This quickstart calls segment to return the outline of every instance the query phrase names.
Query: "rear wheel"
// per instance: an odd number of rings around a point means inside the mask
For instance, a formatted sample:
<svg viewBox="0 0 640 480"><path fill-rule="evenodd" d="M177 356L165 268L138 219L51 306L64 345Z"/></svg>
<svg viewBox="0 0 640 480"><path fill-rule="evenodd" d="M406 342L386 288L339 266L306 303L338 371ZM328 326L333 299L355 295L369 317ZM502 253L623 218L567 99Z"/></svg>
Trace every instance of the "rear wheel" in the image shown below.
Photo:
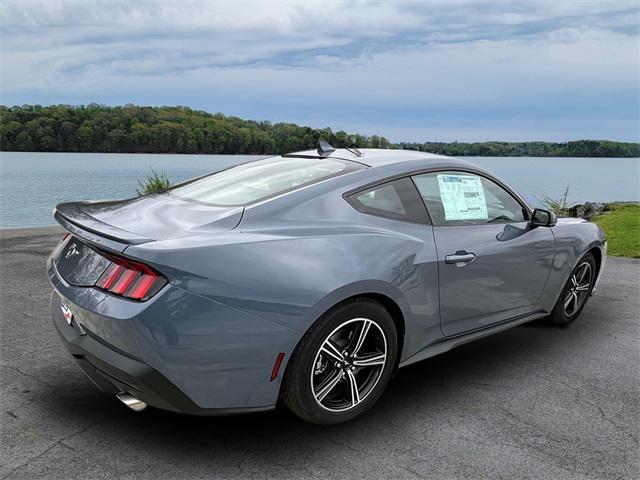
<svg viewBox="0 0 640 480"><path fill-rule="evenodd" d="M556 324L562 326L567 325L572 322L578 317L585 305L593 287L596 277L596 264L594 256L588 252L578 263L571 274L551 314L551 321Z"/></svg>
<svg viewBox="0 0 640 480"><path fill-rule="evenodd" d="M389 313L377 302L367 299L357 299L343 303L320 318L305 335L296 349L288 365L283 386L283 400L292 411L305 420L313 423L329 425L347 421L365 412L377 401L387 384L394 368L397 352L397 334L394 323Z"/></svg>

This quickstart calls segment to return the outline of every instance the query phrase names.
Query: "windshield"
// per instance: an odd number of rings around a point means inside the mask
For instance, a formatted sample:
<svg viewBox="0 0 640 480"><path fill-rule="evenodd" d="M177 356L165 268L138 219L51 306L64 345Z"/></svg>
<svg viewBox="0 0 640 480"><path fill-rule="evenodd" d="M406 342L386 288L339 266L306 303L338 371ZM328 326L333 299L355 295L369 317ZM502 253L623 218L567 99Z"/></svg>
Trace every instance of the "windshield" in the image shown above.
<svg viewBox="0 0 640 480"><path fill-rule="evenodd" d="M245 205L306 186L329 178L364 168L362 164L333 158L286 158L276 157L243 164L202 178L171 190L171 194L187 199L223 206Z"/></svg>

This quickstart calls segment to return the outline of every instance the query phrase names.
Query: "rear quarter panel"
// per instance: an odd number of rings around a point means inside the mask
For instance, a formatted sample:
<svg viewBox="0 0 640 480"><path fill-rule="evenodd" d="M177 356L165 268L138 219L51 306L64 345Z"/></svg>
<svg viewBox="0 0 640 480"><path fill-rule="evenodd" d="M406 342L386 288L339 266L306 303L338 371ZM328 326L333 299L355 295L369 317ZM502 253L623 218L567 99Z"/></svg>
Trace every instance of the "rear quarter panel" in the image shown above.
<svg viewBox="0 0 640 480"><path fill-rule="evenodd" d="M130 247L130 254L144 259L169 275L174 285L222 304L230 306L298 332L296 344L309 327L326 311L344 299L363 294L378 294L390 298L402 311L406 334L402 358L407 357L442 335L439 322L437 290L437 260L431 226L397 221L363 214L355 210L335 191L268 215L248 213L236 230L211 237L195 237L178 242L166 242Z"/></svg>

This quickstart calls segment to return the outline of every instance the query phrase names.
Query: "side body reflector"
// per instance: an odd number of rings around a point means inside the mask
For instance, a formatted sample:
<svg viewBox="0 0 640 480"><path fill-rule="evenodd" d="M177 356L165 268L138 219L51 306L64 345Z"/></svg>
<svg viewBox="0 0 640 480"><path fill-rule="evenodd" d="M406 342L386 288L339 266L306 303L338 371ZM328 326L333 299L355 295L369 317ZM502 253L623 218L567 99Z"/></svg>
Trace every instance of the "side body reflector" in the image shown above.
<svg viewBox="0 0 640 480"><path fill-rule="evenodd" d="M272 371L270 379L270 382L274 381L278 376L281 365L284 358L285 354L284 352L280 352L276 358Z"/></svg>

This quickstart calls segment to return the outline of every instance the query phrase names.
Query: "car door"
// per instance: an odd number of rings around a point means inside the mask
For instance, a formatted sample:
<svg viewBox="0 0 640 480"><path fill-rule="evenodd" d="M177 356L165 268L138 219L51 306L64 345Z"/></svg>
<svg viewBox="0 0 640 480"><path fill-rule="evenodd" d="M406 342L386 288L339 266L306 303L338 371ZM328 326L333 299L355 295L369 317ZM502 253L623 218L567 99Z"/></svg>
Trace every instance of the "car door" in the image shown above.
<svg viewBox="0 0 640 480"><path fill-rule="evenodd" d="M550 228L529 226L528 211L512 193L492 179L472 171L439 171L412 176L431 217L438 261L440 320L443 333L450 336L478 329L536 311L537 303L547 281L555 252L555 238Z"/></svg>

